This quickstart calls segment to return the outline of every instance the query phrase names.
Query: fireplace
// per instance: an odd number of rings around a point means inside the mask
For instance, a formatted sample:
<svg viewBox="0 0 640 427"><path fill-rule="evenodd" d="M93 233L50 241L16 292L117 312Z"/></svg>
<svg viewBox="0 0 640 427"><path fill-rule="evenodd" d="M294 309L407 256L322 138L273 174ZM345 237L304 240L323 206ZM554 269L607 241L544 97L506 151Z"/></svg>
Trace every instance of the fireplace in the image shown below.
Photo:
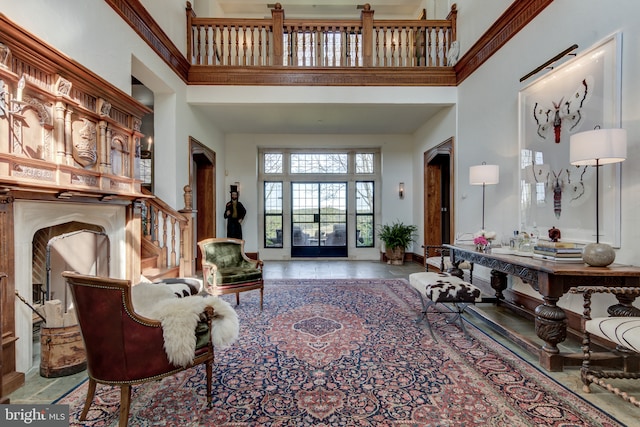
<svg viewBox="0 0 640 427"><path fill-rule="evenodd" d="M32 294L33 274L33 240L37 230L71 222L79 222L92 224L101 229L109 240L110 277L124 278L126 273L126 207L121 205L106 204L15 200L15 226L14 230L15 244L15 286L20 295L26 296ZM30 308L16 299L15 308L16 334L18 340L16 344L16 370L22 372L27 372L34 367L33 333L32 320L33 313Z"/></svg>

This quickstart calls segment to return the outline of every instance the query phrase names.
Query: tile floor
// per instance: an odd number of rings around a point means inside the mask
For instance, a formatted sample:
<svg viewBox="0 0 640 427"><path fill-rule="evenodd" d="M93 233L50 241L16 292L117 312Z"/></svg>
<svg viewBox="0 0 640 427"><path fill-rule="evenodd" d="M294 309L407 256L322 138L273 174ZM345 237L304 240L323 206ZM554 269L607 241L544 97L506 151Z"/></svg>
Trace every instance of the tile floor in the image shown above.
<svg viewBox="0 0 640 427"><path fill-rule="evenodd" d="M415 263L406 263L402 266L394 266L375 261L309 260L300 261L270 261L265 264L265 279L334 278L407 278L411 273L423 271L423 267ZM592 392L588 394L583 393L578 367L568 367L562 372L545 372L550 376L568 388L615 417L621 422L630 426L640 425L640 409L596 386L592 386ZM42 378L36 368L27 374L25 385L8 396L12 403L50 403L60 397L86 378L86 371L60 378ZM538 340L531 322L517 317L508 311L497 309L491 304L479 304L476 308L483 311L485 315L503 323L508 322L510 326L518 329L518 333L532 340ZM495 332L486 322L471 314L465 314L465 318L529 362L537 366L537 357ZM579 342L568 341L562 344L561 350L579 351ZM626 383L623 387L636 397L640 396L640 386Z"/></svg>

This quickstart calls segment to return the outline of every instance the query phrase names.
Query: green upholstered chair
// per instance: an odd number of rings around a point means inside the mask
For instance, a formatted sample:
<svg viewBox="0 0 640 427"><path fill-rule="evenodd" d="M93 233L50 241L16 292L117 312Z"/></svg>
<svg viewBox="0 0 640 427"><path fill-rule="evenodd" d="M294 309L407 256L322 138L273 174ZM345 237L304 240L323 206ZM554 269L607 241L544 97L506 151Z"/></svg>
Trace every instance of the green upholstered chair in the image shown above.
<svg viewBox="0 0 640 427"><path fill-rule="evenodd" d="M211 295L236 294L236 304L239 304L239 292L260 289L260 310L263 306L264 285L263 278L263 262L259 260L252 260L244 253L244 240L231 238L210 238L198 242L202 258L202 267L205 291Z"/></svg>

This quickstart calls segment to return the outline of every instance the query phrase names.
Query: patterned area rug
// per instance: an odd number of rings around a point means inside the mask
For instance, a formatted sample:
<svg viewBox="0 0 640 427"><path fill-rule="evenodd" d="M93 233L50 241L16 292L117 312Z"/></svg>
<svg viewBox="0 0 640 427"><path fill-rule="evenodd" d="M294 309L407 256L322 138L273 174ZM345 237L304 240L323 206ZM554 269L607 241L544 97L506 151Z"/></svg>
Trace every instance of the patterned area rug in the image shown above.
<svg viewBox="0 0 640 427"><path fill-rule="evenodd" d="M266 284L264 312L259 311L258 291L243 293L238 311L241 327L239 340L230 348L217 352L214 374L213 408L206 408L204 371L199 368L133 388L130 426L439 426L621 426L617 421L560 385L472 326L467 327L472 337L466 337L456 324L447 324L442 316L434 328L439 342L434 342L425 326L415 322L420 305L417 296L405 280L359 280L331 280L273 281ZM119 389L99 385L87 422L79 424L78 419L86 392L86 382L55 403L70 404L72 425L103 426L117 425Z"/></svg>

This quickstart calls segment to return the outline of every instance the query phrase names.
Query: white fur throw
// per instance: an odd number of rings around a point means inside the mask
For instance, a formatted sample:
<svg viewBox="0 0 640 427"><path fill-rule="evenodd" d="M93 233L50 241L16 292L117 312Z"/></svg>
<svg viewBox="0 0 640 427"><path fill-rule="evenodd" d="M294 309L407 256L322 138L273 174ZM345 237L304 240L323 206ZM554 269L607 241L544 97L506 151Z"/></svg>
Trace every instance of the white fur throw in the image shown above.
<svg viewBox="0 0 640 427"><path fill-rule="evenodd" d="M162 283L140 283L132 287L132 302L136 313L148 318L160 321L163 329L164 345L169 361L177 366L185 366L193 361L196 343L195 330L201 314L206 306L213 307L217 317L213 319L211 333L213 345L218 348L223 348L229 346L237 339L239 331L239 324L237 314L231 305L225 301L215 296L203 296L194 295L181 298L177 297L172 288Z"/></svg>

